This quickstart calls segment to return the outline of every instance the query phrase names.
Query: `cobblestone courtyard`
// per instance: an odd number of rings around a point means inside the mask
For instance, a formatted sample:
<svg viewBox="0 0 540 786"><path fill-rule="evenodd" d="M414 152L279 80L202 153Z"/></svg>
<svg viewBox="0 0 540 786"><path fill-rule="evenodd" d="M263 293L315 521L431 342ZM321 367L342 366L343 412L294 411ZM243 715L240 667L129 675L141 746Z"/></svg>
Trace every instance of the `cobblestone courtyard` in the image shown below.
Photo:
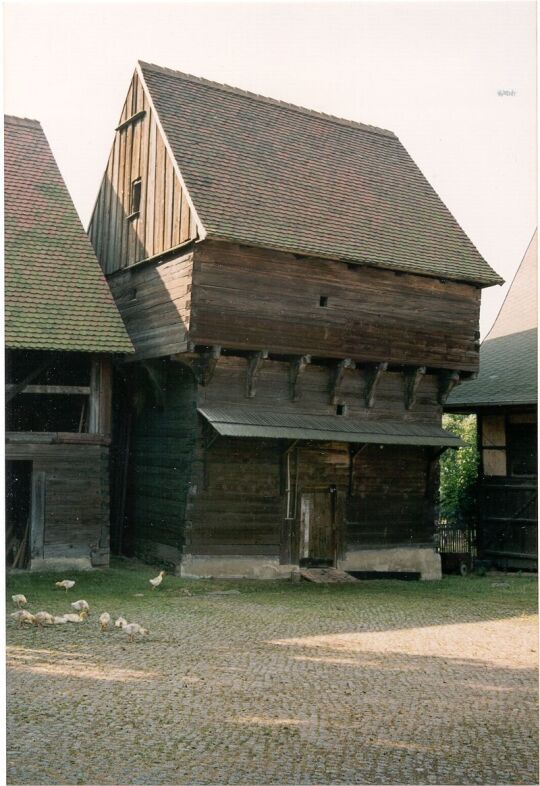
<svg viewBox="0 0 540 786"><path fill-rule="evenodd" d="M69 601L86 598L93 612L87 623L21 631L8 622L8 782L12 784L484 784L537 783L537 644L536 581L528 577L447 578L435 583L371 582L340 586L276 583L190 582L167 576L159 591L146 589L153 569L139 566L81 575L74 590L67 594L50 587L57 576L17 576L10 579L7 593L25 592L31 612L43 609L59 613L69 610ZM101 634L96 619L104 609L150 627L150 637L130 644L118 628Z"/></svg>

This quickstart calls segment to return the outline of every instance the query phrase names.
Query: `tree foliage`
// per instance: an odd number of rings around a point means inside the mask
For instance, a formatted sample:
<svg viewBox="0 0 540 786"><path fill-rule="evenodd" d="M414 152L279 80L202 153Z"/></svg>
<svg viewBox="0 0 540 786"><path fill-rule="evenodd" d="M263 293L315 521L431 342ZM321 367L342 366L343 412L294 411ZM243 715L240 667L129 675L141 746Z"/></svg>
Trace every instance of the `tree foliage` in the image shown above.
<svg viewBox="0 0 540 786"><path fill-rule="evenodd" d="M467 446L456 450L448 450L442 455L440 465L440 517L452 523L472 522L475 516L478 469L479 460L476 439L476 415L457 415L445 414L443 418L443 427L452 433L460 437Z"/></svg>

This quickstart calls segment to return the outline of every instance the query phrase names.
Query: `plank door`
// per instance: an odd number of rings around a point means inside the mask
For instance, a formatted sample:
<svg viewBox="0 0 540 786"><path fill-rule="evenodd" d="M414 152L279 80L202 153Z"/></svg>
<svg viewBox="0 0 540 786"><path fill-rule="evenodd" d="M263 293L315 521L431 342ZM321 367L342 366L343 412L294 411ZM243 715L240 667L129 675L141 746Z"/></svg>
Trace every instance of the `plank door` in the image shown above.
<svg viewBox="0 0 540 786"><path fill-rule="evenodd" d="M331 566L335 564L335 522L333 492L329 491L305 492L301 494L300 509L300 528L299 559L300 565L309 566Z"/></svg>

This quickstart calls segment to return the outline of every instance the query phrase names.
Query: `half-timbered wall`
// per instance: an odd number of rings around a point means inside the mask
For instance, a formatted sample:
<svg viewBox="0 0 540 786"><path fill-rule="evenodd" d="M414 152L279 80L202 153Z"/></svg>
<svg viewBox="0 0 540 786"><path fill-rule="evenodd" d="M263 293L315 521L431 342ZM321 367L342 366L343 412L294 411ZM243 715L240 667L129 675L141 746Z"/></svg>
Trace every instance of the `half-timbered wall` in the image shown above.
<svg viewBox="0 0 540 786"><path fill-rule="evenodd" d="M113 145L89 226L89 236L101 266L106 274L160 254L196 237L197 231L194 218L150 103L139 76L135 74L129 89L116 132ZM138 188L140 188L140 202L138 206L132 203ZM140 178L140 187L133 186Z"/></svg>
<svg viewBox="0 0 540 786"><path fill-rule="evenodd" d="M338 357L474 371L478 368L478 329L480 290L470 285L315 258L299 258L290 254L205 241L196 247L193 271L193 289L190 336L194 343L215 344L237 348L267 349L273 352L307 354L328 357Z"/></svg>

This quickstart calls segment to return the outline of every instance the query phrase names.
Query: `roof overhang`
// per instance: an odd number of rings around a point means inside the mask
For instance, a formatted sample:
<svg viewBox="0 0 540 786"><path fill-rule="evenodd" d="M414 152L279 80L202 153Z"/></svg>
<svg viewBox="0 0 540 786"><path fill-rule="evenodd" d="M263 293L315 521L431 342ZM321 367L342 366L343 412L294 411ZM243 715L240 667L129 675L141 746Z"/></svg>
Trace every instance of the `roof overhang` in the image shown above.
<svg viewBox="0 0 540 786"><path fill-rule="evenodd" d="M210 423L217 433L223 436L318 441L325 441L387 445L407 445L460 448L465 445L460 438L435 425L366 419L356 419L334 415L317 415L278 413L267 411L249 412L237 406L215 408L203 407L197 410Z"/></svg>

